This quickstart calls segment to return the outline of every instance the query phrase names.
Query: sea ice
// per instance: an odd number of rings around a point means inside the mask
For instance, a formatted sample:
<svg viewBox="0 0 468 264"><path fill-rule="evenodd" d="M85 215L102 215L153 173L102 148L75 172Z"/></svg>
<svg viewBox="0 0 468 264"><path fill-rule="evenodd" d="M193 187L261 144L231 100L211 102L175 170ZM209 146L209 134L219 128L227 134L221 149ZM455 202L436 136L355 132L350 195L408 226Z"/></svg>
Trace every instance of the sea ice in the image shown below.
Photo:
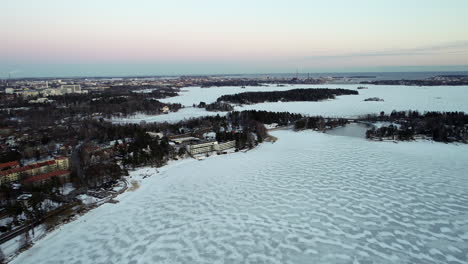
<svg viewBox="0 0 468 264"><path fill-rule="evenodd" d="M243 153L210 157L202 161L188 160L173 163L160 169L144 168L131 173L132 179L142 181L139 189L120 195L118 204L106 204L51 233L13 261L14 264L98 263L342 263L468 263L468 223L459 220L468 218L468 148L464 145L418 142L373 142L360 138L337 136L314 132L274 131L273 135L280 139L275 143L264 143L256 149ZM150 173L152 177L142 178Z"/></svg>

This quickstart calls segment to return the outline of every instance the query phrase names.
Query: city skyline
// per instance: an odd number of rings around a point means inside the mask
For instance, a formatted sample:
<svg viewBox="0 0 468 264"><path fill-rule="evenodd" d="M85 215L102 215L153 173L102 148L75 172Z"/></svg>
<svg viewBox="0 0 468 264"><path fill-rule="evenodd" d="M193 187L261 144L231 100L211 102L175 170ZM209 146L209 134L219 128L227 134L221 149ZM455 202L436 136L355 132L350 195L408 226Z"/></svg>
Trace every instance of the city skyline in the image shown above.
<svg viewBox="0 0 468 264"><path fill-rule="evenodd" d="M386 71L468 71L468 20L464 18L468 8L467 1L368 1L295 1L291 2L267 1L225 3L218 1L175 1L170 3L157 1L81 1L74 3L54 0L38 1L19 0L2 3L5 8L0 23L7 26L0 29L4 45L0 52L0 79L10 74L15 77L160 75L203 74L285 73L299 69L303 72L361 72Z"/></svg>

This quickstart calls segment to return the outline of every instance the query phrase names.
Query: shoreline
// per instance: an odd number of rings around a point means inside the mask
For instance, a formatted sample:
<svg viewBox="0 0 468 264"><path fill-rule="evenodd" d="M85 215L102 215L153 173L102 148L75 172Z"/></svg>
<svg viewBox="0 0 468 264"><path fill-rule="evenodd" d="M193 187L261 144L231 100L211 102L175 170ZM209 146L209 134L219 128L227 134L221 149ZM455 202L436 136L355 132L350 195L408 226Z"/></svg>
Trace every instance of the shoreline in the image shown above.
<svg viewBox="0 0 468 264"><path fill-rule="evenodd" d="M145 187L144 181L157 175L161 175L168 170L175 167L182 166L185 164L197 161L197 162L201 162L204 160L200 160L190 157L177 160L171 160L161 167L144 166L129 170L129 176L125 176L122 180L125 184L124 188L109 197L106 197L91 204L87 204L83 203L72 206L73 207L79 206L80 208L75 212L73 212L74 216L54 225L50 228L45 228L42 234L32 237L30 243L12 255L6 256L5 263L10 263L15 260L18 256L32 248L35 244L51 235L56 231L60 231L61 227L68 225L80 220L85 216L90 214L96 209L108 203L113 204L119 203L121 198L125 196L126 193L138 191ZM231 152L227 155L221 154L212 154L207 158L215 158L219 156L229 156L235 154L245 153L258 148L264 143L259 143L257 146L251 149L244 150L240 150L237 152ZM23 233L12 238L5 242L6 243L17 239L17 238L22 236ZM133 190L131 185L135 180L139 186ZM149 170L153 170L151 175L146 174L142 176L141 172L146 170L149 174ZM43 227L44 223L34 226L35 229ZM274 143L276 140L270 142ZM269 143L269 141L264 141Z"/></svg>

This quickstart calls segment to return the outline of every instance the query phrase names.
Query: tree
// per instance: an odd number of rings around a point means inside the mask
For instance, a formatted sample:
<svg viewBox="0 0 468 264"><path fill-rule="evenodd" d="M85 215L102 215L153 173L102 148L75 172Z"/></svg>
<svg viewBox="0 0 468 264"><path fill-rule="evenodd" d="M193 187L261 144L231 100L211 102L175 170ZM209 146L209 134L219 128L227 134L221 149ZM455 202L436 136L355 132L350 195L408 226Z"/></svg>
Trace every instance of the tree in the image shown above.
<svg viewBox="0 0 468 264"><path fill-rule="evenodd" d="M22 155L17 151L13 150L9 150L0 154L0 163L3 163L13 161L17 161L21 159L22 157Z"/></svg>
<svg viewBox="0 0 468 264"><path fill-rule="evenodd" d="M30 247L31 245L31 240L29 232L30 227L28 226L23 234L20 238L20 240L19 244L21 249L25 249Z"/></svg>
<svg viewBox="0 0 468 264"><path fill-rule="evenodd" d="M178 152L178 156L183 157L186 153L186 149L182 147L180 148L179 148Z"/></svg>

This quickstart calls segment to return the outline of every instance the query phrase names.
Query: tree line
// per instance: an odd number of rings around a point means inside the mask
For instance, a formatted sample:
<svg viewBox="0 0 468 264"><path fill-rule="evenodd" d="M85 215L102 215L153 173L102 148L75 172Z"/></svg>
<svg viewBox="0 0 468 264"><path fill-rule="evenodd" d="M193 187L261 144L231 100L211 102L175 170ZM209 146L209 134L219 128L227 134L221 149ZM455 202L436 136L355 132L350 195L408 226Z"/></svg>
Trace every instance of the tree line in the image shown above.
<svg viewBox="0 0 468 264"><path fill-rule="evenodd" d="M218 98L216 102L226 102L240 104L251 104L269 102L276 102L281 101L285 102L292 101L317 101L329 99L333 99L337 96L342 95L357 95L359 91L339 88L335 89L318 88L316 89L309 88L311 89L295 89L284 91L249 92L241 93L229 95L224 95Z"/></svg>
<svg viewBox="0 0 468 264"><path fill-rule="evenodd" d="M377 121L386 121L392 123L375 129L375 127L366 132L367 138L389 138L399 140L413 140L415 136L420 135L428 137L435 141L444 142L468 142L468 115L463 112L436 112L436 111L421 113L417 111L394 111L388 115L383 112L378 116L367 116L364 120Z"/></svg>
<svg viewBox="0 0 468 264"><path fill-rule="evenodd" d="M349 123L350 122L346 119L342 118L325 118L321 116L314 116L310 117L306 117L299 120L295 122L294 126L295 130L311 129L316 130L324 131L325 130L334 128L339 126L343 126Z"/></svg>

